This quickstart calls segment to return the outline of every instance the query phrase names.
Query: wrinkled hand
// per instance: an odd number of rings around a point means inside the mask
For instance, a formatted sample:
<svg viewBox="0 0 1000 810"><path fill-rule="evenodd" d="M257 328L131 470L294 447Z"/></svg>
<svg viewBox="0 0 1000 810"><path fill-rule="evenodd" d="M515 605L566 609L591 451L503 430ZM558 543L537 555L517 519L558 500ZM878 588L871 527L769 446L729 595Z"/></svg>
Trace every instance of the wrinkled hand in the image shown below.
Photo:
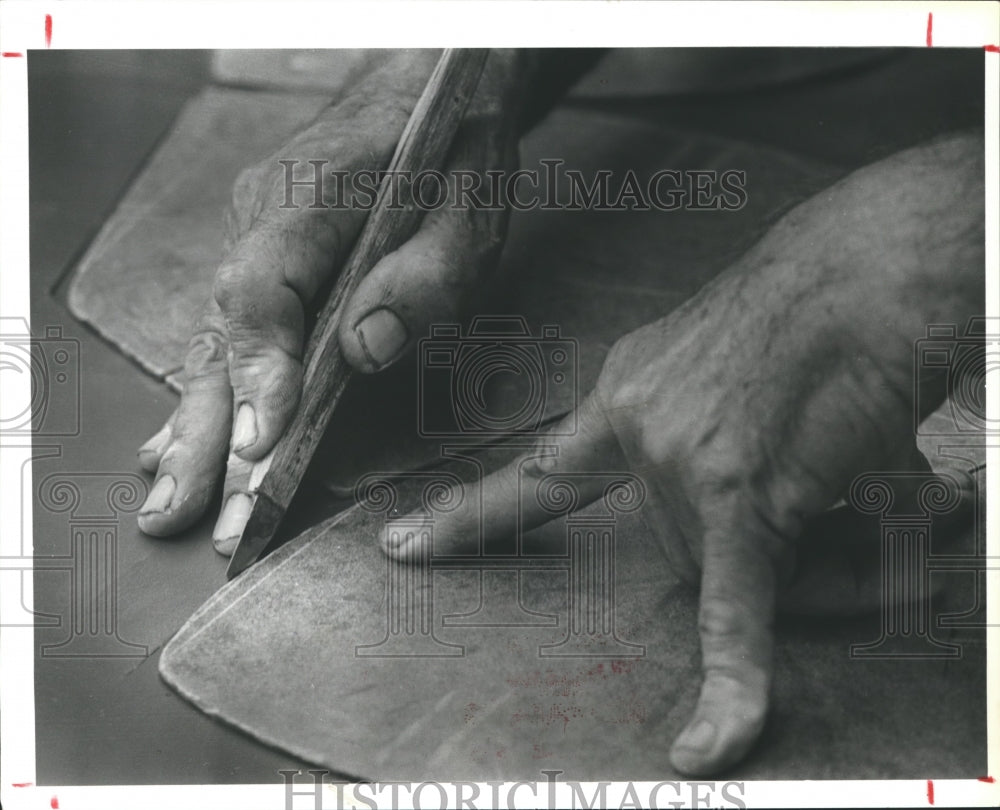
<svg viewBox="0 0 1000 810"><path fill-rule="evenodd" d="M773 624L779 594L792 580L802 526L837 502L860 472L891 469L913 449L913 345L928 323L961 323L980 306L983 265L983 140L961 137L904 153L860 171L789 213L749 254L677 311L622 338L611 350L595 388L578 409L576 435L543 437L542 444L559 448L555 457L523 459L485 478L456 511L435 516L434 550L447 550L484 526L489 534L513 533L518 513L518 491L550 472L616 471L623 462L643 479L648 494L643 513L678 575L701 584L699 622L704 678L697 709L671 750L672 765L687 775L708 775L733 764L746 754L765 724L772 678ZM520 516L527 529L552 517L530 498ZM386 552L400 560L413 557L420 532ZM581 503L599 498L605 481L595 476L595 489L582 493Z"/></svg>
<svg viewBox="0 0 1000 810"><path fill-rule="evenodd" d="M293 416L300 396L307 319L318 308L317 295L345 260L364 220L365 210L316 208L312 188L296 188L297 209L286 207L285 167L278 160L295 160L296 176L311 176L310 160L325 160L324 204L345 206L330 172L347 172L347 195L359 193L351 181L360 170L384 170L439 53L405 50L389 56L317 120L269 158L243 172L236 183L227 222L226 254L186 356L184 390L179 406L161 430L138 451L143 468L156 474L156 482L138 517L141 530L152 535L170 535L191 526L210 505L224 472L223 508L212 536L221 553L231 554L250 512L250 468L273 448ZM454 321L496 263L506 230L507 212L446 205L428 213L415 237L378 263L356 289L341 320L339 338L343 355L356 370L370 374L393 364L436 321ZM451 152L449 171L510 170L517 160L516 104L524 65L516 52L493 51Z"/></svg>

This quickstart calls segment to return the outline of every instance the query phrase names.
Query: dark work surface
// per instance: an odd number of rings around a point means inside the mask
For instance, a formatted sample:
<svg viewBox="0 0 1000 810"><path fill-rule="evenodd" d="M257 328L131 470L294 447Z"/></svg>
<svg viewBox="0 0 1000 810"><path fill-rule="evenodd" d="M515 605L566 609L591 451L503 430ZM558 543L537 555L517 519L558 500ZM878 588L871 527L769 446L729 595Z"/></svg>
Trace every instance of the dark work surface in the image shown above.
<svg viewBox="0 0 1000 810"><path fill-rule="evenodd" d="M79 342L80 435L63 439L37 437L34 468L34 544L40 563L35 575L35 610L61 618L60 626L36 629L36 775L39 784L248 783L280 782L279 769L309 767L208 718L175 695L157 676L158 649L223 582L226 562L211 549L209 519L173 541L148 538L138 532L134 516L144 494L129 503L107 498L117 481L143 489L151 479L139 471L134 450L164 423L177 397L69 315L62 302L63 279L186 100L207 82L207 56L201 52L38 52L30 54L32 324L37 336L48 326L61 326L63 338ZM982 52L912 51L824 79L736 95L682 97L634 106L640 114L682 128L770 144L847 168L863 164L870 156L982 120ZM120 641L104 651L142 653L131 658L55 657L40 654L45 645L57 645L70 636L72 584L68 570L40 570L71 553L71 532L97 525L115 536L117 569L110 592L117 590L116 628ZM52 487L64 479L80 493L78 503L60 501ZM319 500L305 504L300 523L306 524L329 507Z"/></svg>
<svg viewBox="0 0 1000 810"><path fill-rule="evenodd" d="M64 440L36 439L36 456L53 444L60 455L35 461L34 543L37 556L70 554L72 527L88 524L87 516L108 516L117 534L117 631L121 640L146 647L148 658L36 657L36 751L38 784L280 783L278 769L305 766L217 723L174 694L158 677L159 648L225 580L226 561L212 549L207 519L179 538L163 542L138 532L134 516L144 496L122 509L110 510L106 493L120 481L143 485L151 479L138 468L134 450L159 428L176 405L177 397L73 318L52 291L111 211L132 177L167 130L182 103L207 82L207 55L199 52L147 53L77 53L45 52L30 55L32 323L36 335L53 325L61 326L64 337L80 343L81 434ZM35 610L62 617L62 626L36 629L37 649L63 642L70 634L72 582L68 570L35 571ZM80 492L79 504L57 512L60 501L37 496L64 479ZM143 652L114 644L104 652Z"/></svg>

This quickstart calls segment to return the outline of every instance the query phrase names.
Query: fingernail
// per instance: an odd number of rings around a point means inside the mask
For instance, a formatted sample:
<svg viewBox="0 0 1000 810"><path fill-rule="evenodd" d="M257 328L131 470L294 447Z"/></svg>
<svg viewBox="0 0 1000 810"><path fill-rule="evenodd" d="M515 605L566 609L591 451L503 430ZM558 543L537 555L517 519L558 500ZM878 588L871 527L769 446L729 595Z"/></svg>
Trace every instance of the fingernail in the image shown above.
<svg viewBox="0 0 1000 810"><path fill-rule="evenodd" d="M168 511L176 488L176 483L173 477L169 475L164 475L157 481L140 510L141 515L152 513L163 513Z"/></svg>
<svg viewBox="0 0 1000 810"><path fill-rule="evenodd" d="M556 470L557 458L555 455L535 456L527 461L523 468L524 473L530 477L541 477L551 473Z"/></svg>
<svg viewBox="0 0 1000 810"><path fill-rule="evenodd" d="M379 308L368 314L355 328L358 339L366 356L375 368L379 369L387 365L399 355L408 340L408 332L402 321L388 308Z"/></svg>
<svg viewBox="0 0 1000 810"><path fill-rule="evenodd" d="M141 454L156 453L158 454L162 452L170 438L171 432L168 424L164 424L158 432L139 448L138 453Z"/></svg>
<svg viewBox="0 0 1000 810"><path fill-rule="evenodd" d="M253 444L257 438L257 427L254 409L249 403L244 403L239 406L235 422L232 442L233 450L237 452Z"/></svg>
<svg viewBox="0 0 1000 810"><path fill-rule="evenodd" d="M252 500L250 496L244 493L235 493L229 497L223 508L213 531L213 541L217 550L223 553L231 553L239 539L248 520L252 506ZM224 550L229 547L229 551Z"/></svg>
<svg viewBox="0 0 1000 810"><path fill-rule="evenodd" d="M247 488L250 493L256 493L258 490L272 463L276 448L272 448L272 450L262 459L254 464L251 470L249 482Z"/></svg>
<svg viewBox="0 0 1000 810"><path fill-rule="evenodd" d="M683 748L701 752L709 750L714 742L716 735L715 725L706 720L702 719L685 730L676 741L675 748Z"/></svg>

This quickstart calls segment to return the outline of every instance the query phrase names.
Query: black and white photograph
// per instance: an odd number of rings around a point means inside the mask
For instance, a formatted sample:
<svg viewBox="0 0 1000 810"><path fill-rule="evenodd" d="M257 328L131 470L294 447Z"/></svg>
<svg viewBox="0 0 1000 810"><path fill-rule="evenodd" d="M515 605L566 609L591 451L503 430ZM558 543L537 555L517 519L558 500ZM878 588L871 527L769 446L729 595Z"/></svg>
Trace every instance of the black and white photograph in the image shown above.
<svg viewBox="0 0 1000 810"><path fill-rule="evenodd" d="M1000 183L1000 7L990 3L425 2L52 4L2 1L0 167L2 550L0 554L0 792L4 808L113 808L149 804L252 808L523 807L996 806L1000 554L986 485L1000 446Z"/></svg>

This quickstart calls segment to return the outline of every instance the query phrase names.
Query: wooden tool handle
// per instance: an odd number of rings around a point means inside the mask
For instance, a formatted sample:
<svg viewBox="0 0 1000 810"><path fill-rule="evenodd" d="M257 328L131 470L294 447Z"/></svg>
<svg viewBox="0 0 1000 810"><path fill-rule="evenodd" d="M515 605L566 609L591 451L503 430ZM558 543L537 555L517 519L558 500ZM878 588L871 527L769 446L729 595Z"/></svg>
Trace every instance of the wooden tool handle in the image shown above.
<svg viewBox="0 0 1000 810"><path fill-rule="evenodd" d="M302 479L352 371L340 351L337 331L344 306L361 280L378 261L407 241L416 232L424 211L413 202L411 183L399 183L398 205L390 207L387 192L393 173L441 170L458 127L484 67L489 49L447 49L442 55L403 132L379 192L379 196L325 306L320 313L305 353L305 366L302 397L296 415L270 455L256 466L250 481L260 480L255 504L240 544L255 524L254 513L259 509L284 512Z"/></svg>

